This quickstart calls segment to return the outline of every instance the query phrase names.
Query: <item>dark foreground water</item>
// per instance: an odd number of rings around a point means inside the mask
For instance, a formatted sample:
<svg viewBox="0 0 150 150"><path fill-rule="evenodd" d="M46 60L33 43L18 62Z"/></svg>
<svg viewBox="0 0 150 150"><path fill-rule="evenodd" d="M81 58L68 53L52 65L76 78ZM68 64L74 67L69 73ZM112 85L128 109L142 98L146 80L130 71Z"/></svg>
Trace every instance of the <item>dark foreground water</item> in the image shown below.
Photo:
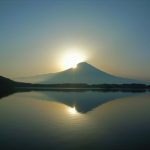
<svg viewBox="0 0 150 150"><path fill-rule="evenodd" d="M0 99L0 150L130 150L134 150L142 149L140 150L150 149L150 94L145 93L115 92L95 92L89 91L87 92L35 92L17 93L4 98Z"/></svg>

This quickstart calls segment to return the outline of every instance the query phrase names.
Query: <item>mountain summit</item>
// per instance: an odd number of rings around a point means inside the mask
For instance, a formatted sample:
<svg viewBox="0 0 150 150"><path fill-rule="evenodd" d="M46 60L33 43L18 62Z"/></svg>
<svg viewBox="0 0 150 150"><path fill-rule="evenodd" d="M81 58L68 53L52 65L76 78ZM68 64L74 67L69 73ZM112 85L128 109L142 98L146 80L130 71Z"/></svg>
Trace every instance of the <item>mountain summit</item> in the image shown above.
<svg viewBox="0 0 150 150"><path fill-rule="evenodd" d="M31 77L23 78L18 81L21 81L35 83L50 84L54 84L71 83L79 83L96 84L114 84L131 83L135 83L139 82L139 81L123 78L112 75L102 71L89 64L85 62L80 62L75 69L73 68L71 68L61 72L49 74L39 75Z"/></svg>

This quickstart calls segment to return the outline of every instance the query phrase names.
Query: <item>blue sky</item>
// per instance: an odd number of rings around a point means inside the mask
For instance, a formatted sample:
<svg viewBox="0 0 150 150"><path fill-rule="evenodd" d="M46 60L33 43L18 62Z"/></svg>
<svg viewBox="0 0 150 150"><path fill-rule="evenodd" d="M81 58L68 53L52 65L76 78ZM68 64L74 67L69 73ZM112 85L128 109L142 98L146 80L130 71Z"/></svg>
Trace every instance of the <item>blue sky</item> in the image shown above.
<svg viewBox="0 0 150 150"><path fill-rule="evenodd" d="M72 46L80 47L88 57L87 61L100 69L113 74L126 77L146 80L150 80L150 66L149 68L150 60L150 21L149 17L150 11L150 0L69 0L0 0L0 16L1 20L0 29L0 74L4 76L11 77L25 76L50 72L61 71L58 63L65 50Z"/></svg>

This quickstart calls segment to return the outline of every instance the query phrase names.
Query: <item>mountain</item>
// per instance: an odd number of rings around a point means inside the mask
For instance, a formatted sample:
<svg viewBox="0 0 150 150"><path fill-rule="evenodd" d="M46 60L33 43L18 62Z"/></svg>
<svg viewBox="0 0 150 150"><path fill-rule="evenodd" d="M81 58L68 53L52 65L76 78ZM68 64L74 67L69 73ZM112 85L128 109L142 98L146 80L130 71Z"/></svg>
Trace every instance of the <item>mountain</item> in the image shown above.
<svg viewBox="0 0 150 150"><path fill-rule="evenodd" d="M3 88L4 89L8 87L15 87L13 86L17 83L16 82L12 80L2 76L0 76L0 88Z"/></svg>
<svg viewBox="0 0 150 150"><path fill-rule="evenodd" d="M15 81L23 82L28 83L42 83L46 81L44 80L49 80L57 74L58 73L51 73L47 74L37 75L34 76L26 77L14 78Z"/></svg>
<svg viewBox="0 0 150 150"><path fill-rule="evenodd" d="M128 79L120 77L115 76L102 71L89 64L85 62L81 62L83 63L79 63L75 69L71 68L61 72L56 73L33 76L34 77L29 77L17 79L15 80L20 81L33 83L48 84L54 84L71 83L79 83L96 84L120 84L127 83L125 84L136 83L141 83L140 81Z"/></svg>
<svg viewBox="0 0 150 150"><path fill-rule="evenodd" d="M16 84L17 83L5 77L0 76L0 98L1 98L13 93L15 90L14 91L14 87Z"/></svg>

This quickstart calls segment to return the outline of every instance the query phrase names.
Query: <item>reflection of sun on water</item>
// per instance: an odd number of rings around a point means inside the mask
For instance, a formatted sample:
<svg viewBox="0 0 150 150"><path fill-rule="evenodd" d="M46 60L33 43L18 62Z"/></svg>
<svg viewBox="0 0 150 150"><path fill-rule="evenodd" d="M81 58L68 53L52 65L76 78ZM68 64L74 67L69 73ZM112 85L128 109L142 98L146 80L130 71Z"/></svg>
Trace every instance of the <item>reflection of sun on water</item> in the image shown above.
<svg viewBox="0 0 150 150"><path fill-rule="evenodd" d="M76 109L75 106L73 107L68 107L68 112L73 115L79 114Z"/></svg>

